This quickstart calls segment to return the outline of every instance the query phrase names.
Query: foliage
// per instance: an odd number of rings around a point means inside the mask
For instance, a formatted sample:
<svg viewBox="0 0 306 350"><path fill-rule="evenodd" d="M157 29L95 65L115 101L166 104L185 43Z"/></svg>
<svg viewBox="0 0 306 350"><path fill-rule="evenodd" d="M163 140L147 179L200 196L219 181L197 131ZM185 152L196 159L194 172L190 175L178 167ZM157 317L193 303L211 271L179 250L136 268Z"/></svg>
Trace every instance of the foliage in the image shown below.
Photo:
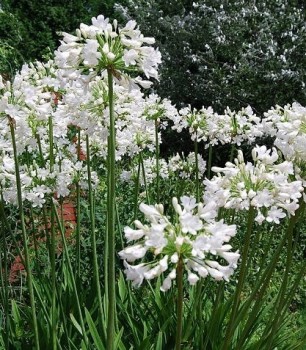
<svg viewBox="0 0 306 350"><path fill-rule="evenodd" d="M161 82L156 88L161 97L169 97L176 105L189 104L193 107L211 106L219 112L228 106L232 109L239 109L251 105L257 112L261 113L276 104L284 104L296 101L305 104L306 100L305 89L305 58L304 54L306 43L305 9L300 2L289 0L251 2L243 0L227 1L171 1L166 3L160 0L129 0L127 6L116 5L117 12L125 18L133 18L138 22L143 32L155 36L163 57L163 65L161 69Z"/></svg>

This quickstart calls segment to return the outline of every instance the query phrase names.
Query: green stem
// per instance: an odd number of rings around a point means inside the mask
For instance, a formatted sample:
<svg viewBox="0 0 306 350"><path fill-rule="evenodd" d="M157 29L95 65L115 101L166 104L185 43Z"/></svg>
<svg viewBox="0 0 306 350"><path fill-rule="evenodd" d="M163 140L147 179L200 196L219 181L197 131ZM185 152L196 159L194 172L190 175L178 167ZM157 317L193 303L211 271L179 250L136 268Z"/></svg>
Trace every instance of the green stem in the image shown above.
<svg viewBox="0 0 306 350"><path fill-rule="evenodd" d="M94 203L94 199L91 180L91 170L90 165L91 157L90 153L89 138L86 134L86 143L87 165L88 187L89 202L90 210L90 215L91 237L91 243L93 262L93 269L94 283L97 297L98 301L99 315L99 322L102 329L102 335L104 335L103 322L103 316L104 312L103 307L101 290L98 263L97 247L96 240L96 232L95 218Z"/></svg>
<svg viewBox="0 0 306 350"><path fill-rule="evenodd" d="M41 142L40 138L38 133L35 134L35 135L38 146L40 156L41 160L41 165L44 166L45 166L45 162L42 149Z"/></svg>
<svg viewBox="0 0 306 350"><path fill-rule="evenodd" d="M54 211L51 203L50 202L51 212L50 222L51 232L50 253L51 273L52 295L52 308L51 306L52 311L51 315L52 323L52 349L55 350L57 349L57 341L56 343L57 335L57 318L56 313L57 315L56 294L56 282L55 259L55 220ZM53 125L52 118L50 115L49 120L49 147L50 173L53 173L54 163L53 137ZM54 199L50 198L51 202Z"/></svg>
<svg viewBox="0 0 306 350"><path fill-rule="evenodd" d="M13 150L14 156L15 167L15 171L17 190L17 194L19 214L20 218L24 249L25 261L25 267L27 274L27 282L29 293L33 325L35 346L36 350L40 350L39 336L35 306L35 302L33 286L33 281L32 273L30 265L28 245L27 240L27 234L25 225L25 221L23 208L22 191L17 151L15 134L14 125L14 120L11 118L9 118L9 123L12 141Z"/></svg>
<svg viewBox="0 0 306 350"><path fill-rule="evenodd" d="M209 145L208 156L207 172L207 178L209 179L211 178L211 174L212 158L212 146L211 144Z"/></svg>
<svg viewBox="0 0 306 350"><path fill-rule="evenodd" d="M78 172L78 180L76 186L76 214L77 218L76 233L76 270L77 282L78 284L80 280L80 276L81 264L80 262L81 258L81 242L80 238L81 234L80 232L81 220L81 206L80 208L81 202L81 191L79 178L80 176L80 172ZM78 150L78 161L82 161L80 159L80 146L81 148L80 139L80 130L78 130L78 146L77 144Z"/></svg>
<svg viewBox="0 0 306 350"><path fill-rule="evenodd" d="M115 187L116 183L115 172L115 162L116 140L115 127L114 106L113 78L111 69L107 69L108 77L109 101L109 125L108 148L108 180L107 203L107 229L108 251L107 253L108 257L108 297L107 330L107 350L114 350L115 330L116 305L115 286L116 282L115 275L115 224L116 219L115 198Z"/></svg>
<svg viewBox="0 0 306 350"><path fill-rule="evenodd" d="M177 318L176 337L175 350L180 350L181 348L182 336L183 314L183 269L184 271L183 261L181 257L180 258L177 267L176 271L177 287Z"/></svg>
<svg viewBox="0 0 306 350"><path fill-rule="evenodd" d="M155 122L155 134L156 152L156 180L157 202L158 204L160 201L159 179L160 175L159 162L160 151L159 147L158 130L158 121L156 117Z"/></svg>
<svg viewBox="0 0 306 350"><path fill-rule="evenodd" d="M145 188L146 198L147 204L150 204L150 200L148 191L148 187L147 185L145 169L144 164L142 153L140 152L139 156L140 156L141 165L143 178Z"/></svg>
<svg viewBox="0 0 306 350"><path fill-rule="evenodd" d="M236 146L233 142L231 145L230 157L229 161L232 162L233 162L234 156L234 154L236 150Z"/></svg>
<svg viewBox="0 0 306 350"><path fill-rule="evenodd" d="M223 345L222 350L228 350L230 345L232 335L235 329L233 327L240 303L240 299L247 271L248 254L250 246L255 214L255 209L251 206L249 210L246 235L244 241L240 271L238 279L238 283L235 291L232 310L231 314L226 333L225 340Z"/></svg>
<svg viewBox="0 0 306 350"><path fill-rule="evenodd" d="M200 195L199 178L199 174L198 157L198 140L196 136L194 143L195 155L196 177L196 199L198 203L200 200Z"/></svg>
<svg viewBox="0 0 306 350"><path fill-rule="evenodd" d="M134 216L133 221L135 221L137 217L138 203L139 188L140 184L140 175L141 165L140 156L139 154L138 161L138 166L137 177L135 185L135 189L134 206Z"/></svg>

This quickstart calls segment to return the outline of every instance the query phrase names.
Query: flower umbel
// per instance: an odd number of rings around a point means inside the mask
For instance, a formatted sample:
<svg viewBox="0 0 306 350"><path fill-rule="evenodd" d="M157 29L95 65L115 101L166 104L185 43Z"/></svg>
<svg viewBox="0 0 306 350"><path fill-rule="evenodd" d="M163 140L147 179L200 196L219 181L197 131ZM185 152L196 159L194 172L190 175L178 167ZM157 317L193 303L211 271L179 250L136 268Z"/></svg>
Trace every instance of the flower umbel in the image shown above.
<svg viewBox="0 0 306 350"><path fill-rule="evenodd" d="M70 70L71 69L77 69L83 72L88 73L100 74L104 70L109 70L120 83L129 87L138 84L143 87L148 87L152 84L148 81L143 81L140 77L136 77L133 82L128 75L139 72L143 72L147 79L153 78L158 79L157 65L161 63L161 55L159 51L148 45L154 44L154 38L144 37L139 30L135 21L129 21L124 28L119 28L115 19L112 24L102 14L97 17L92 18L92 25L81 24L79 29L76 30L76 36L67 33L63 33L63 39L60 46L55 54L55 61L59 68Z"/></svg>
<svg viewBox="0 0 306 350"><path fill-rule="evenodd" d="M162 204L151 205L141 204L140 209L150 224L142 224L139 220L134 221L136 228L125 227L124 231L127 241L135 243L119 252L119 256L124 260L125 272L127 279L132 281L133 285L139 287L145 279L153 279L168 271L161 287L162 292L168 290L176 276L176 270L179 260L183 260L184 268L188 275L188 280L191 285L195 285L197 281L210 275L216 280L224 280L228 281L237 266L237 262L240 256L239 252L231 252L232 247L228 242L236 233L236 226L224 224L223 220L219 221L214 220L217 213L213 204L196 203L195 198L184 196L180 198L180 202L174 197L172 202L175 213L173 223L164 213L164 209ZM138 264L129 264L141 259L143 260Z"/></svg>

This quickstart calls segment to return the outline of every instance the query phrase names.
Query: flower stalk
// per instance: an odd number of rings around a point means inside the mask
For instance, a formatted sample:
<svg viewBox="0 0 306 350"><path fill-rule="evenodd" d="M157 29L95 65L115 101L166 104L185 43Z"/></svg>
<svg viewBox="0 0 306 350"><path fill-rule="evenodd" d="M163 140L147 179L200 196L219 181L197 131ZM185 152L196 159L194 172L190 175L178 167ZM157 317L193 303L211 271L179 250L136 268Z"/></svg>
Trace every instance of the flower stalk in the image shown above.
<svg viewBox="0 0 306 350"><path fill-rule="evenodd" d="M87 167L88 185L90 213L91 233L91 245L93 257L93 267L94 283L96 290L98 300L99 316L99 321L101 328L103 323L103 316L104 311L103 310L102 297L100 285L100 281L98 263L97 249L96 240L96 232L94 208L94 198L92 186L91 177L90 159L91 159L90 153L89 138L86 134L86 143L87 163ZM104 333L104 329L102 333Z"/></svg>
<svg viewBox="0 0 306 350"><path fill-rule="evenodd" d="M17 190L17 197L19 213L21 224L21 228L23 240L24 250L25 267L27 274L27 282L29 293L31 309L32 319L34 334L34 341L36 350L40 349L39 335L38 328L36 312L35 307L35 301L33 285L33 278L31 269L30 265L29 254L27 239L27 234L25 224L25 220L23 207L22 190L18 158L16 143L15 132L15 123L13 118L9 117L9 123L12 142L14 158L15 167L15 171Z"/></svg>
<svg viewBox="0 0 306 350"><path fill-rule="evenodd" d="M194 143L195 155L195 156L196 178L196 199L198 203L200 200L200 194L199 177L199 172L198 155L198 140L196 136Z"/></svg>
<svg viewBox="0 0 306 350"><path fill-rule="evenodd" d="M158 120L159 119L155 118L155 139L156 147L155 145L156 157L156 189L157 195L156 199L158 204L160 201L160 193L159 186L160 188L159 181L160 176L159 163L160 151L159 147L158 130Z"/></svg>
<svg viewBox="0 0 306 350"><path fill-rule="evenodd" d="M115 328L115 302L116 304L115 285L116 281L115 276L115 225L116 218L115 197L115 187L116 183L115 174L115 157L116 143L115 128L114 105L113 78L114 77L110 66L107 70L108 78L109 100L109 125L108 148L108 178L107 207L107 243L108 251L107 253L108 263L107 267L108 271L108 283L107 287L108 291L107 334L107 349L113 350L114 346Z"/></svg>

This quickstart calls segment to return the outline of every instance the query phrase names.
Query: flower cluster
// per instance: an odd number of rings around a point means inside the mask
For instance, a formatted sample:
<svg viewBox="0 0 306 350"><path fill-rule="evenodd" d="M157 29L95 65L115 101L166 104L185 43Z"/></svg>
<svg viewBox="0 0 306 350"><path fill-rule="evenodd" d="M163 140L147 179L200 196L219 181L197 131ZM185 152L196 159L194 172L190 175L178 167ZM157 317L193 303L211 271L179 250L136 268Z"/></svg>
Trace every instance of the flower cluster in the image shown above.
<svg viewBox="0 0 306 350"><path fill-rule="evenodd" d="M12 204L17 204L15 167L9 123L13 124L17 145L17 151L23 199L30 202L35 207L41 207L46 201L48 195L63 197L68 196L72 184L78 181L84 189L87 185L87 173L86 166L79 158L77 145L69 135L71 120L68 114L64 116L59 112L62 108L62 92L56 70L51 62L44 64L38 62L34 65L24 65L20 73L16 75L12 83L6 83L0 97L0 116L1 120L0 131L0 178L2 195L5 201ZM98 180L96 174L93 170L92 176L93 186L97 186ZM50 128L54 129L50 135ZM53 144L52 151L49 144Z"/></svg>
<svg viewBox="0 0 306 350"><path fill-rule="evenodd" d="M184 179L188 178L195 179L196 165L196 156L194 152L192 152L185 156L177 154L169 159L168 161L169 173L177 177ZM206 170L206 163L203 158L200 154L197 155L198 161L198 166L199 178L203 177Z"/></svg>
<svg viewBox="0 0 306 350"><path fill-rule="evenodd" d="M158 78L157 67L161 60L161 55L159 51L150 46L155 42L154 38L144 37L139 30L135 21L129 21L123 28L119 28L116 20L111 24L109 19L100 14L97 18L92 18L92 25L81 24L79 29L76 30L76 36L67 33L63 33L63 39L58 49L55 53L55 61L58 67L66 70L65 75L70 78L75 76L76 72L79 74L86 72L93 76L102 72L106 69L110 70L120 84L134 87L136 83L145 88L150 86L151 82L137 77L133 80L129 78L131 73L143 72L147 78Z"/></svg>
<svg viewBox="0 0 306 350"><path fill-rule="evenodd" d="M159 175L162 179L177 178L194 180L196 171L195 154L193 151L186 156L177 154L174 156L168 159L168 162L162 158L159 159ZM156 162L156 158L150 157L143 160L143 166L145 173L145 178L147 185L153 182L157 175ZM121 181L130 183L137 180L138 176L139 163L132 167L128 170L123 170L120 176ZM206 170L206 163L201 155L198 154L198 164L199 178L203 178ZM142 169L141 168L140 175L140 184L143 186L145 182Z"/></svg>
<svg viewBox="0 0 306 350"><path fill-rule="evenodd" d="M150 157L143 160L143 168L146 174L143 174L142 167L140 163L132 167L131 170L123 170L120 176L121 181L129 183L137 181L138 177L138 170L140 170L139 177L139 182L142 187L146 184L151 184L155 180L157 175L156 164L156 158ZM169 178L168 163L163 159L159 159L159 174L160 178L165 179Z"/></svg>
<svg viewBox="0 0 306 350"><path fill-rule="evenodd" d="M245 163L242 152L238 150L238 156L233 163L227 162L224 168L213 167L212 171L219 173L210 180L204 180L205 187L204 202L209 203L213 200L219 207L232 208L238 210L248 210L251 206L257 209L257 215L255 219L259 224L265 220L269 222L279 223L281 218L286 217L286 212L290 215L294 215L295 211L299 206L298 202L302 194L303 189L301 181L291 181L291 178L294 173L293 164L288 161L277 163L279 157L275 147L271 150L267 149L266 146L256 146L252 151L252 155L254 163L249 162Z"/></svg>
<svg viewBox="0 0 306 350"><path fill-rule="evenodd" d="M180 200L182 204L179 204L177 198L173 198L172 202L175 213L175 221L171 222L164 212L163 205L159 204L153 206L142 203L139 208L144 214L150 225L144 224L137 220L135 222L136 230L126 226L124 231L127 241L134 243L119 252L119 256L124 260L125 272L127 279L132 281L133 285L138 287L142 284L144 279L150 280L159 276L167 271L167 275L161 287L162 292L168 290L176 276L176 270L179 260L183 263L184 269L187 273L189 283L194 286L200 278L204 278L209 275L215 279L228 281L237 266L237 262L240 256L239 252L231 252L232 247L229 243L230 239L236 234L236 225L226 225L223 221L215 221L217 213L216 208L213 202L205 205L199 203L192 197L183 196ZM136 264L129 264L141 259L143 262Z"/></svg>
<svg viewBox="0 0 306 350"><path fill-rule="evenodd" d="M265 133L275 137L274 145L280 150L286 159L293 162L296 168L295 169L297 174L303 181L304 188L306 185L306 108L297 103L293 103L292 105L287 105L283 107L277 106L265 113L265 117L262 122Z"/></svg>
<svg viewBox="0 0 306 350"><path fill-rule="evenodd" d="M202 107L202 109L198 111L189 106L180 110L178 114L173 115L172 119L174 123L173 129L180 132L184 129L188 129L193 140L202 141L207 142L206 146L210 145L225 144L235 144L239 145L244 141L251 143L258 137L263 135L260 125L260 118L254 114L250 106L237 112L233 112L228 107L224 112L224 114L215 113L211 107L206 108Z"/></svg>
<svg viewBox="0 0 306 350"><path fill-rule="evenodd" d="M15 171L11 138L8 120L13 122L17 143L18 160L21 175L23 199L31 202L33 206L41 207L45 203L47 195L61 197L69 195L72 184L78 182L83 189L87 189L87 170L84 162L86 155L80 158L80 151L83 155L86 148L85 136L89 136L89 144L92 155L99 159L99 165L104 167L107 150L108 124L109 120L108 95L108 87L103 76L88 77L81 72L71 69L76 74L67 78L67 69L58 69L52 60L46 63L35 62L35 64L24 65L12 82L4 84L1 79L0 92L0 172L1 190L5 201L17 205ZM125 87L114 84L116 125L117 136L116 141L116 157L118 161L125 155L132 157L144 149L155 150L155 118L159 119L159 126L165 127L168 113L173 114L177 110L166 100L161 100L156 94L146 97L137 89L128 91ZM95 188L98 183L97 173L92 169L92 184ZM77 135L78 129L81 133L79 139ZM81 146L76 145L80 141Z"/></svg>

